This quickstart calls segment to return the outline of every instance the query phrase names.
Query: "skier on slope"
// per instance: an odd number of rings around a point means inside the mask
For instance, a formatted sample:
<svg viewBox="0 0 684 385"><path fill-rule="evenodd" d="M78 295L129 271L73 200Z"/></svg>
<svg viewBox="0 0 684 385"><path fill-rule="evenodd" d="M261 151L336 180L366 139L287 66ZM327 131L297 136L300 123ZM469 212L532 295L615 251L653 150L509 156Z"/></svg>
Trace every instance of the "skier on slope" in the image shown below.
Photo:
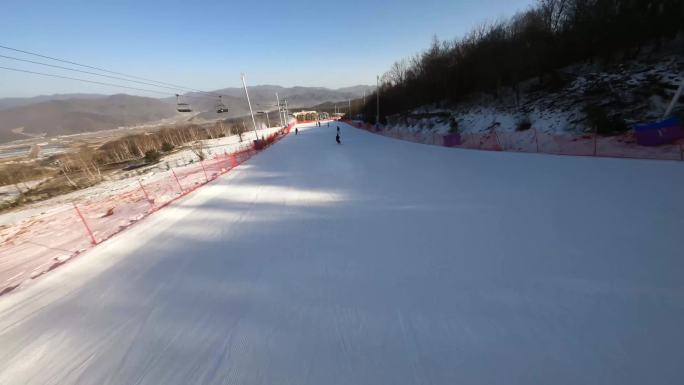
<svg viewBox="0 0 684 385"><path fill-rule="evenodd" d="M340 135L339 130L336 135L336 140L337 144L341 144Z"/></svg>
<svg viewBox="0 0 684 385"><path fill-rule="evenodd" d="M295 127L295 134L298 135L298 129L299 128Z"/></svg>

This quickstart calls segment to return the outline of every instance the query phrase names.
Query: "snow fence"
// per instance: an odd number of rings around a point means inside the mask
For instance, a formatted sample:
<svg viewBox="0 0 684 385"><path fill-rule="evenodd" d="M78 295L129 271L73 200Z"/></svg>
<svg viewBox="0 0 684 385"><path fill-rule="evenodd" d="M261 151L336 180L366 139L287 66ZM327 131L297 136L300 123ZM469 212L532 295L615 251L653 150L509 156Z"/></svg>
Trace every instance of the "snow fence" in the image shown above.
<svg viewBox="0 0 684 385"><path fill-rule="evenodd" d="M231 170L258 152L253 144L245 144L232 153L223 153L185 167L173 168L144 181L132 179L130 184L115 195L88 198L27 219L16 225L8 226L0 231L0 295L10 292L27 280L43 275L92 247L104 241L140 220ZM260 148L265 148L287 135L294 123L264 138Z"/></svg>
<svg viewBox="0 0 684 385"><path fill-rule="evenodd" d="M463 133L443 135L435 132L412 132L384 127L377 127L367 123L346 121L346 123L359 128L385 136L419 143L451 147L482 150L539 153L562 155L646 159L673 160L684 160L684 143L681 139L679 143L655 146L647 146L639 145L634 134L625 134L617 136L605 137L594 135L583 135L579 136L565 135L554 135L540 132L533 128L524 131L506 132L498 132L494 130L484 133Z"/></svg>

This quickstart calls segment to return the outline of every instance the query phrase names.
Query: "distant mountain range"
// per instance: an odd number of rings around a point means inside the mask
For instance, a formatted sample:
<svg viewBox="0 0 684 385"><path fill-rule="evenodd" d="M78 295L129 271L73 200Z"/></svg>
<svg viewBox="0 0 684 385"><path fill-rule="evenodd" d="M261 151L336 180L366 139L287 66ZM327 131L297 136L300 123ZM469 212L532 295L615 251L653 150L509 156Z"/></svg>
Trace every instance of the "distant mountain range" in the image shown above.
<svg viewBox="0 0 684 385"><path fill-rule="evenodd" d="M364 91L369 94L375 89L371 86L356 86L343 88L335 90L321 87L292 87L288 88L271 85L261 85L248 88L252 107L255 111L270 111L276 109L276 92L281 101L286 99L290 110L317 105L326 102L345 102L350 99L354 99L362 96ZM220 115L215 112L215 107L218 102L218 97L213 97L198 93L189 93L184 96L184 100L192 105L193 109L204 112L196 117L204 119L215 119L221 117L237 117L249 114L249 107L242 88L226 88L213 91L211 92L223 95L222 101L229 109L229 113ZM175 102L175 98L167 99Z"/></svg>
<svg viewBox="0 0 684 385"><path fill-rule="evenodd" d="M0 110L0 142L5 142L37 135L53 136L103 130L171 117L176 114L174 105L157 99L120 94L110 96L48 100Z"/></svg>
<svg viewBox="0 0 684 385"><path fill-rule="evenodd" d="M20 98L0 98L0 110L23 106L47 101L77 99L91 99L106 98L108 95L94 94L54 94L52 95L43 95L34 97Z"/></svg>
<svg viewBox="0 0 684 385"><path fill-rule="evenodd" d="M36 135L53 136L103 130L149 122L172 117L181 117L175 110L176 97L158 99L121 94L115 95L83 94L58 94L38 96L29 98L0 98L0 143ZM291 111L299 108L312 106L327 102L333 103L361 97L364 92L370 94L375 87L362 85L337 89L331 89L319 87L285 87L269 85L262 85L248 88L254 112L276 110L276 91L281 99L286 99ZM188 93L183 96L183 100L192 106L194 113L184 114L190 121L237 117L249 114L249 108L242 88L226 88L212 91L210 93L224 95L223 102L229 109L228 113L218 114L214 111L219 98L200 93Z"/></svg>

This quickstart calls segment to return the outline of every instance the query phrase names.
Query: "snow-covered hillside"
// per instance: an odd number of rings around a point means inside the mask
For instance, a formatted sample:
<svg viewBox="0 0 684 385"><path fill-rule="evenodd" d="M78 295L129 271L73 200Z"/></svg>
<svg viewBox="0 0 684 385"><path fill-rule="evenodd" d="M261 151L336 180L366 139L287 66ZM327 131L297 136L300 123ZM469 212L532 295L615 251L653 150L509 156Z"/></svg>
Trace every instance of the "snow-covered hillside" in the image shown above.
<svg viewBox="0 0 684 385"><path fill-rule="evenodd" d="M340 124L343 145L335 144L335 124L318 128L304 127L223 177L148 218L31 285L0 299L0 384L332 384L679 384L684 382L684 294L683 225L684 168L681 163L459 150L394 140Z"/></svg>
<svg viewBox="0 0 684 385"><path fill-rule="evenodd" d="M497 97L490 95L477 95L462 103L451 106L424 106L408 113L388 117L388 128L395 131L422 132L428 131L443 134L451 132L472 133L488 132L494 129L500 132L510 132L519 129L522 122L528 121L539 132L553 134L579 134L591 131L590 125L586 118L585 106L603 107L609 115L622 117L628 125L660 119L684 74L684 56L668 56L657 59L633 61L604 68L597 65L579 65L563 69L553 80L546 79L542 85L539 79L532 79L522 85L519 97L512 90L504 91ZM681 99L677 110L684 114L684 98Z"/></svg>

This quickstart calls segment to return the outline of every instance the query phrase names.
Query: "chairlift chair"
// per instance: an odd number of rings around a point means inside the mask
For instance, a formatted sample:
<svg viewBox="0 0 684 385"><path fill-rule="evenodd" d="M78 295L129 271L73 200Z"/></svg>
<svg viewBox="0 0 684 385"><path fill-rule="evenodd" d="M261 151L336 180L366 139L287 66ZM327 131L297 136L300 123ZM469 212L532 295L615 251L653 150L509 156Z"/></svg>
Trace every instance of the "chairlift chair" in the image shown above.
<svg viewBox="0 0 684 385"><path fill-rule="evenodd" d="M222 96L219 96L219 102L216 106L216 112L220 114L221 113L229 112L228 111L228 107L222 103Z"/></svg>
<svg viewBox="0 0 684 385"><path fill-rule="evenodd" d="M177 111L180 112L192 112L192 110L189 104L182 102L179 94L176 94L177 102Z"/></svg>

